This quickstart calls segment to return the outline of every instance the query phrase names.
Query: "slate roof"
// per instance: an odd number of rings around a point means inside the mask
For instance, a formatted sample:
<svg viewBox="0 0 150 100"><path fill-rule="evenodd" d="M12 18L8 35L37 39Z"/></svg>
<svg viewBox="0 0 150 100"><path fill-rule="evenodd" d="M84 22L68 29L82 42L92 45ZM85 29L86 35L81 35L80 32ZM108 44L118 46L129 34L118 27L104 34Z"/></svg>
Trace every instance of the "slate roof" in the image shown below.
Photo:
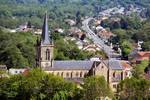
<svg viewBox="0 0 150 100"><path fill-rule="evenodd" d="M45 68L45 70L90 70L92 67L94 62L92 61L79 61L81 60L77 61L69 60L67 61L68 60L64 61L54 61L53 63L53 67L52 68L48 67L50 68Z"/></svg>
<svg viewBox="0 0 150 100"><path fill-rule="evenodd" d="M47 14L46 12L44 19L44 21L42 31L42 39L41 43L44 45L47 45L51 43L51 41L49 37L48 23L48 19Z"/></svg>
<svg viewBox="0 0 150 100"><path fill-rule="evenodd" d="M117 60L111 59L113 60L106 60L103 62L107 65L108 65L109 68L113 70L123 70L123 67L121 63L121 60Z"/></svg>

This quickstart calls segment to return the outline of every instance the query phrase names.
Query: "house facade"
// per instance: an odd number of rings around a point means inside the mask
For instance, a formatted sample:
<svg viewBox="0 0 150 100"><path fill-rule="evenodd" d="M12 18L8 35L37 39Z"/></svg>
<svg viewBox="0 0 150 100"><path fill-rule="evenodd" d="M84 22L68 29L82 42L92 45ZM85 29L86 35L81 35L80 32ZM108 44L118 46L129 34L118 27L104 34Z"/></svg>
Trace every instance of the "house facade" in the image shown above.
<svg viewBox="0 0 150 100"><path fill-rule="evenodd" d="M36 50L37 53L36 58L36 65L42 69L47 73L52 73L52 74L60 76L66 79L75 81L81 83L82 83L84 78L88 76L104 76L106 81L109 83L112 88L116 89L114 85L115 83L116 85L120 82L119 81L125 78L124 73L124 68L121 64L119 60L109 60L105 61L101 60L99 61L81 60L64 60L58 61L53 59L53 53L54 45L51 36L51 34L49 34L48 27L48 21L47 14L46 14L44 19L44 23L43 25L41 39L37 41L37 45Z"/></svg>

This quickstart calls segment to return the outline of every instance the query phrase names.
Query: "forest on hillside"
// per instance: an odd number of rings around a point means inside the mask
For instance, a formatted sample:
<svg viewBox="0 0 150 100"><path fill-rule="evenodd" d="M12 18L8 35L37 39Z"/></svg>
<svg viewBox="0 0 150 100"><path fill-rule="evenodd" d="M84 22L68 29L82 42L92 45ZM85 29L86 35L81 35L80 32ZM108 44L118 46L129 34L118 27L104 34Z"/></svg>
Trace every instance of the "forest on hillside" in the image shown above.
<svg viewBox="0 0 150 100"><path fill-rule="evenodd" d="M150 1L148 0L105 0L0 0L0 26L2 26L10 28L15 28L22 23L26 22L27 21L31 21L34 26L39 27L41 26L41 20L45 11L48 11L49 17L51 19L50 22L50 26L53 27L63 27L64 23L63 20L67 18L71 18L74 19L76 18L76 14L79 10L82 17L83 16L92 16L105 9L117 6L118 5L120 5L126 7L131 4L140 6L145 8L145 11L150 11L148 8L150 7ZM148 15L150 15L149 12Z"/></svg>

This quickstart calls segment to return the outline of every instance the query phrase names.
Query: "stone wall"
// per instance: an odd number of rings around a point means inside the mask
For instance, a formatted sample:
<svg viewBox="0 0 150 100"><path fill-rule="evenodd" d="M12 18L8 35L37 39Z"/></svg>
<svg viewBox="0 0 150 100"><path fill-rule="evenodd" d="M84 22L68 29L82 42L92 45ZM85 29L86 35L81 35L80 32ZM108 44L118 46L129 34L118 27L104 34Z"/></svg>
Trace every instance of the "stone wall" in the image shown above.
<svg viewBox="0 0 150 100"><path fill-rule="evenodd" d="M87 75L89 71L87 70L60 70L58 71L46 71L44 72L50 73L55 75L60 76L64 78L84 78L86 75L87 77Z"/></svg>

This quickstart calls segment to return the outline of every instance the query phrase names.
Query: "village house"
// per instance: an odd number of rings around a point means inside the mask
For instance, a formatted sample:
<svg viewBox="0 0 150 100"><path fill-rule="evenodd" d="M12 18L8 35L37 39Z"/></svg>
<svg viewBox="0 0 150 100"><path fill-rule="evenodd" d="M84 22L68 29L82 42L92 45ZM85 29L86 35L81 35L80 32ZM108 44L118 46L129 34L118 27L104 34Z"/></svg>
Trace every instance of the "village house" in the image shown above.
<svg viewBox="0 0 150 100"><path fill-rule="evenodd" d="M113 33L104 29L102 30L97 33L98 35L99 36L104 39L108 40L109 39L113 36L114 36Z"/></svg>
<svg viewBox="0 0 150 100"><path fill-rule="evenodd" d="M6 65L0 65L0 70L5 70L3 71L7 70L7 69Z"/></svg>
<svg viewBox="0 0 150 100"><path fill-rule="evenodd" d="M68 30L70 36L78 38L79 38L83 37L81 36L84 35L86 34L79 29L80 28L74 27L70 27L72 28Z"/></svg>
<svg viewBox="0 0 150 100"><path fill-rule="evenodd" d="M8 70L8 73L12 75L21 74L22 74L28 70L30 69L27 68L12 68Z"/></svg>
<svg viewBox="0 0 150 100"><path fill-rule="evenodd" d="M33 33L36 35L41 35L42 31L41 29L35 29Z"/></svg>
<svg viewBox="0 0 150 100"><path fill-rule="evenodd" d="M101 51L101 47L97 46L99 45L93 44L87 44L83 46L82 50L92 52Z"/></svg>
<svg viewBox="0 0 150 100"><path fill-rule="evenodd" d="M75 25L76 23L74 20L70 19L66 19L65 22L71 26Z"/></svg>
<svg viewBox="0 0 150 100"><path fill-rule="evenodd" d="M144 60L150 60L150 51L144 51L146 52L142 51L141 52L135 51L137 52L134 52L130 54L128 55L130 56L128 56L131 61L131 62L136 63L138 63Z"/></svg>

